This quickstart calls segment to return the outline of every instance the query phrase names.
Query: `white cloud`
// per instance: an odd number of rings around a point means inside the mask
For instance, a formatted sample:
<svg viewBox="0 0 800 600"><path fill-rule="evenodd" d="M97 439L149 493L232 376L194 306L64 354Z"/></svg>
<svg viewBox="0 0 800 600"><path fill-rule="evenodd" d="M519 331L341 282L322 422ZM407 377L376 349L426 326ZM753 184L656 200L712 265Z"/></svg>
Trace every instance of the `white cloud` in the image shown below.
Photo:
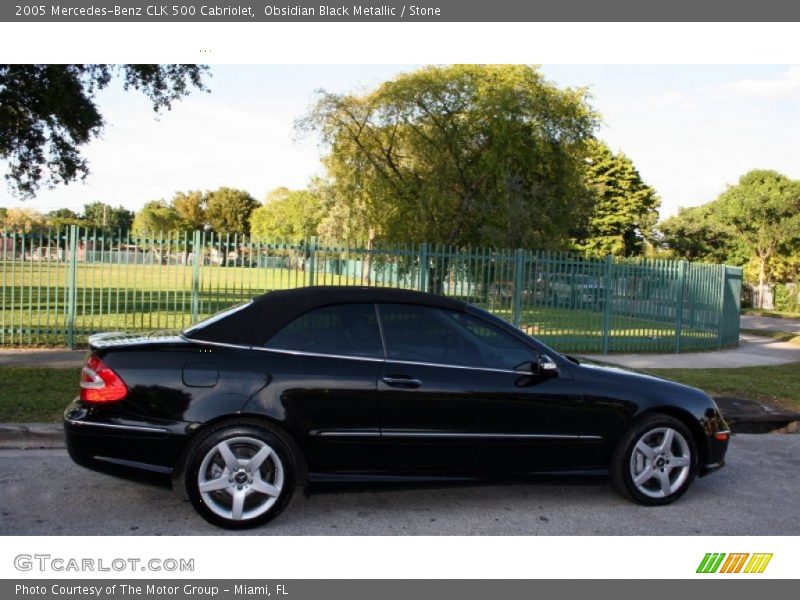
<svg viewBox="0 0 800 600"><path fill-rule="evenodd" d="M745 78L720 85L715 90L727 94L741 97L778 100L791 99L800 99L800 66L792 66L775 78L757 79Z"/></svg>
<svg viewBox="0 0 800 600"><path fill-rule="evenodd" d="M685 93L673 91L668 91L658 95L648 97L649 101L654 108L660 110L685 109L690 109L695 108L696 104Z"/></svg>

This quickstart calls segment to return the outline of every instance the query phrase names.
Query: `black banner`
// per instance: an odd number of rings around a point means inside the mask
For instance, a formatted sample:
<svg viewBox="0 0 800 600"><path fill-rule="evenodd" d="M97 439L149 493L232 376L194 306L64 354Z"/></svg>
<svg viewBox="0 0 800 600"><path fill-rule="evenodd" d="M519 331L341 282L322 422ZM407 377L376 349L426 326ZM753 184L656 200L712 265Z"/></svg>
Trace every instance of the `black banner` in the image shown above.
<svg viewBox="0 0 800 600"><path fill-rule="evenodd" d="M122 0L115 2L96 0L66 0L47 3L34 0L0 4L0 21L55 22L377 22L666 22L771 22L800 20L800 3L783 0L763 0L759 2L739 0L673 0L669 3L637 0L414 0L410 3L400 0L377 0L370 2L331 0L249 0L206 2L170 0L162 4L147 0Z"/></svg>
<svg viewBox="0 0 800 600"><path fill-rule="evenodd" d="M683 597L707 594L711 597L723 596L728 599L751 598L754 594L776 596L796 593L796 582L785 580L758 580L738 578L721 580L561 580L309 580L69 580L3 580L0 584L0 597L9 600L85 600L95 598L106 600L266 600L405 600L418 600L452 598L463 600L601 597L608 595L646 598L650 600L673 600L677 596Z"/></svg>

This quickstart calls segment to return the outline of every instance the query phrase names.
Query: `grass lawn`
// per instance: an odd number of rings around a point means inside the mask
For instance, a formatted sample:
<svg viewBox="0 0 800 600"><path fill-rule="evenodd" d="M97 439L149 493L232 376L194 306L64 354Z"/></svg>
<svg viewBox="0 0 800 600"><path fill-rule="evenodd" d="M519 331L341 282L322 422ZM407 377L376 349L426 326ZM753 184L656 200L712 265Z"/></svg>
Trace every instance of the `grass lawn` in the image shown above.
<svg viewBox="0 0 800 600"><path fill-rule="evenodd" d="M800 313L794 312L781 312L772 310L749 308L742 308L741 310L742 314L787 319L800 319Z"/></svg>
<svg viewBox="0 0 800 600"><path fill-rule="evenodd" d="M790 332L743 328L739 331L742 333L765 337L768 337L781 342L787 342L793 345L800 346L800 335Z"/></svg>
<svg viewBox="0 0 800 600"><path fill-rule="evenodd" d="M744 399L761 401L787 409L800 410L800 361L783 365L764 366L723 369L649 369L644 372L699 388L713 396L728 396Z"/></svg>
<svg viewBox="0 0 800 600"><path fill-rule="evenodd" d="M80 375L80 368L59 369L47 368L0 368L0 422L59 422L62 418L64 409L77 394Z"/></svg>

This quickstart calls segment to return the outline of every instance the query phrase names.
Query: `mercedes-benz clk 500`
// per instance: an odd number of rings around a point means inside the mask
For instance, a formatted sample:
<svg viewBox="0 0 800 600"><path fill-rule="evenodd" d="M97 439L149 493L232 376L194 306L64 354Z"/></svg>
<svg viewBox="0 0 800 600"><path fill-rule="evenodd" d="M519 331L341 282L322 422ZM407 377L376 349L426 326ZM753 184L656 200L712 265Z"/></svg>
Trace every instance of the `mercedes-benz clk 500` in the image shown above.
<svg viewBox="0 0 800 600"><path fill-rule="evenodd" d="M265 294L173 335L98 334L90 337L90 352L81 377L80 394L64 412L68 450L76 463L101 470L146 470L171 475L174 484L184 488L196 510L211 523L232 528L259 526L286 508L296 487L319 481L513 480L545 474L608 474L613 487L624 496L643 505L662 505L678 499L696 478L723 466L730 432L713 400L700 390L632 372L584 364L559 353L484 310L450 298L398 289L347 287L310 287Z"/></svg>

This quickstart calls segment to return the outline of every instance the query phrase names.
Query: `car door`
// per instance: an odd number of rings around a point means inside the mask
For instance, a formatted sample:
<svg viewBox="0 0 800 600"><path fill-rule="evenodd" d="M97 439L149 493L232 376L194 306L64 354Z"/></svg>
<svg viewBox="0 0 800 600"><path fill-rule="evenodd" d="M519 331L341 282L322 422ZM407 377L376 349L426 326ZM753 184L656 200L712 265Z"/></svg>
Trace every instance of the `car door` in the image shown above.
<svg viewBox="0 0 800 600"><path fill-rule="evenodd" d="M537 349L494 324L471 314L417 305L379 304L379 311L387 358L381 370L378 387L381 428L389 465L396 472L411 474L464 475L499 475L569 468L579 439L581 393L567 371L534 372L531 365L539 359Z"/></svg>
<svg viewBox="0 0 800 600"><path fill-rule="evenodd" d="M377 380L384 356L374 303L332 305L310 311L292 321L272 337L265 345L274 379L270 384L274 400L281 408L287 424L303 446L310 471L322 473L371 473L385 470L385 464L380 448L377 396Z"/></svg>

